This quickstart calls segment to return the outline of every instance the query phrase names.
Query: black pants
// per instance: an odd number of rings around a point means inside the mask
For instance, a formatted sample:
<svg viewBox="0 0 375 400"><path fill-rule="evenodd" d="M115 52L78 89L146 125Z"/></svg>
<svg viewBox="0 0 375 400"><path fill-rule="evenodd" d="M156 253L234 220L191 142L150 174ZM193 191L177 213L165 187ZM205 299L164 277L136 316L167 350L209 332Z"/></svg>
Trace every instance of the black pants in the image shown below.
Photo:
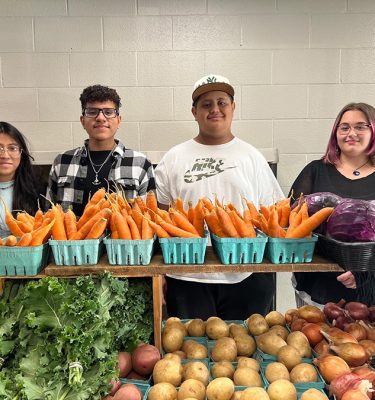
<svg viewBox="0 0 375 400"><path fill-rule="evenodd" d="M184 319L200 318L205 320L211 316L217 316L226 320L244 320L254 313L259 313L265 316L271 309L272 303L272 299L275 293L275 285L273 279L272 274L262 273L254 273L241 282L232 284L215 284L201 283L179 280L166 277L167 285L167 293L166 295L168 316L173 317L174 316Z"/></svg>

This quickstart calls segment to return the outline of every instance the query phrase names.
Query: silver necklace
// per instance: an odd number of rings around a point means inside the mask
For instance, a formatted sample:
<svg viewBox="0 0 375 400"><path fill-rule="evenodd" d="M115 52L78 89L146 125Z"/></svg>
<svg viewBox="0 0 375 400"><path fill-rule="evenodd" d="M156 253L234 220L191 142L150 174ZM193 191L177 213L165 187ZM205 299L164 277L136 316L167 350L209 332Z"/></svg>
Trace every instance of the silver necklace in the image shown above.
<svg viewBox="0 0 375 400"><path fill-rule="evenodd" d="M95 174L95 179L92 183L93 185L97 185L96 186L101 184L101 181L99 181L98 176L98 175L100 171L107 162L111 156L116 146L114 146L102 164L94 164L92 161L89 149L87 149L88 153L88 157L91 164L93 170ZM99 169L97 171L94 166L94 165L99 166Z"/></svg>
<svg viewBox="0 0 375 400"><path fill-rule="evenodd" d="M357 168L352 171L352 174L355 176L360 176L360 171L358 171L368 163L368 159L364 164Z"/></svg>
<svg viewBox="0 0 375 400"><path fill-rule="evenodd" d="M0 187L0 190L6 190L14 186L14 182L11 183L11 184L5 187Z"/></svg>

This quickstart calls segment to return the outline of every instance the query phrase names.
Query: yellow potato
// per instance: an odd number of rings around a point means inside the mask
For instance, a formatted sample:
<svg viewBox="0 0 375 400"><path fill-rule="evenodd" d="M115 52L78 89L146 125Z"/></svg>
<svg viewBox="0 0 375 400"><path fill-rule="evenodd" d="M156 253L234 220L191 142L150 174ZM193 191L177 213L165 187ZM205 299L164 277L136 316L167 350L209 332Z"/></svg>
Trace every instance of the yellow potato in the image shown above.
<svg viewBox="0 0 375 400"><path fill-rule="evenodd" d="M229 335L229 327L227 323L221 319L216 317L217 318L209 318L206 323L206 333L209 338L216 340L223 337L228 337Z"/></svg>
<svg viewBox="0 0 375 400"><path fill-rule="evenodd" d="M264 317L260 314L255 313L250 316L247 321L247 324L249 332L254 336L258 336L262 334L263 334L269 330L269 327L267 322Z"/></svg>
<svg viewBox="0 0 375 400"><path fill-rule="evenodd" d="M234 339L229 337L223 337L218 339L212 349L211 354L211 358L215 361L231 361L231 362L235 360L237 356L237 348L236 343Z"/></svg>
<svg viewBox="0 0 375 400"><path fill-rule="evenodd" d="M220 361L214 363L211 368L211 374L213 378L223 377L227 377L231 379L233 378L233 376L235 369L232 363L228 361Z"/></svg>
<svg viewBox="0 0 375 400"><path fill-rule="evenodd" d="M233 381L225 377L220 377L222 378L217 378L211 381L208 385L206 391L207 400L230 400L234 392L234 385Z"/></svg>
<svg viewBox="0 0 375 400"><path fill-rule="evenodd" d="M259 373L256 371L250 368L243 367L241 368L237 368L235 372L234 373L233 380L235 384L235 385L244 386L258 387L262 387L263 383Z"/></svg>
<svg viewBox="0 0 375 400"><path fill-rule="evenodd" d="M247 357L238 357L237 359L238 365L237 363L237 368L247 367L259 372L260 370L260 366L259 362L255 359Z"/></svg>
<svg viewBox="0 0 375 400"><path fill-rule="evenodd" d="M265 319L269 326L271 327L275 325L279 325L284 326L286 325L286 321L284 315L277 311L270 311L265 317Z"/></svg>
<svg viewBox="0 0 375 400"><path fill-rule="evenodd" d="M188 379L183 382L182 383L179 389L177 398L179 399L177 400L184 400L188 398L194 398L198 400L203 400L205 399L206 389L202 382L198 380L194 379Z"/></svg>
<svg viewBox="0 0 375 400"><path fill-rule="evenodd" d="M181 363L174 360L166 359L162 359L155 364L153 371L153 379L154 383L160 383L164 382L169 383L176 387L180 385L182 380L182 376L183 370Z"/></svg>
<svg viewBox="0 0 375 400"><path fill-rule="evenodd" d="M190 336L197 337L204 336L205 334L206 325L204 321L201 319L194 319L190 321L187 327L188 335Z"/></svg>
<svg viewBox="0 0 375 400"><path fill-rule="evenodd" d="M148 393L148 400L177 400L177 391L175 387L171 384L169 383L158 383L151 387L149 392Z"/></svg>
<svg viewBox="0 0 375 400"><path fill-rule="evenodd" d="M207 386L209 379L209 372L208 368L205 363L204 363L200 361L192 361L185 364L183 370L183 380L191 379L195 379L200 381L206 386Z"/></svg>
<svg viewBox="0 0 375 400"><path fill-rule="evenodd" d="M269 364L268 364L265 370L265 376L269 383L271 383L279 379L283 379L290 380L289 372L286 366L283 364L279 362L273 362Z"/></svg>
<svg viewBox="0 0 375 400"><path fill-rule="evenodd" d="M277 353L277 361L282 363L283 364L287 367L288 371L290 371L297 365L301 363L302 359L301 355L300 354L297 349L296 350L293 346L287 345L282 347L281 347Z"/></svg>
<svg viewBox="0 0 375 400"><path fill-rule="evenodd" d="M276 355L279 349L287 344L282 338L275 334L274 334L267 332L257 337L256 339L257 347L265 353L272 355Z"/></svg>
<svg viewBox="0 0 375 400"><path fill-rule="evenodd" d="M240 356L250 356L254 353L256 349L256 345L255 341L252 337L247 334L241 334L233 337L236 344L237 350L237 354Z"/></svg>
<svg viewBox="0 0 375 400"><path fill-rule="evenodd" d="M318 380L318 376L317 371L313 365L311 364L306 363L302 363L297 365L291 370L290 374L290 378L291 382L296 383L300 383L317 382Z"/></svg>
<svg viewBox="0 0 375 400"><path fill-rule="evenodd" d="M241 400L269 400L269 397L265 389L260 387L252 387L250 388L246 388L242 393Z"/></svg>
<svg viewBox="0 0 375 400"><path fill-rule="evenodd" d="M300 398L300 400L328 400L328 398L325 394L318 390L314 388L311 388L302 393L302 395Z"/></svg>
<svg viewBox="0 0 375 400"><path fill-rule="evenodd" d="M271 383L268 388L267 391L270 400L297 400L297 392L295 386L289 381L284 379L280 379Z"/></svg>

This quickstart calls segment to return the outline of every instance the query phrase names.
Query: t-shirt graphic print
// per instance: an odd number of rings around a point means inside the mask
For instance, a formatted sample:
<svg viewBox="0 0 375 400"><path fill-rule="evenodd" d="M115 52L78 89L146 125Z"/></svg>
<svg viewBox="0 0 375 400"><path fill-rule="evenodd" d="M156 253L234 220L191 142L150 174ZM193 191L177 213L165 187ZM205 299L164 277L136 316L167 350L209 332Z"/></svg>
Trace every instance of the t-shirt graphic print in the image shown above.
<svg viewBox="0 0 375 400"><path fill-rule="evenodd" d="M238 167L234 166L225 166L225 159L208 157L206 158L199 158L195 159L194 163L191 169L187 170L184 175L184 181L187 183L193 183L219 174L224 172L225 170Z"/></svg>

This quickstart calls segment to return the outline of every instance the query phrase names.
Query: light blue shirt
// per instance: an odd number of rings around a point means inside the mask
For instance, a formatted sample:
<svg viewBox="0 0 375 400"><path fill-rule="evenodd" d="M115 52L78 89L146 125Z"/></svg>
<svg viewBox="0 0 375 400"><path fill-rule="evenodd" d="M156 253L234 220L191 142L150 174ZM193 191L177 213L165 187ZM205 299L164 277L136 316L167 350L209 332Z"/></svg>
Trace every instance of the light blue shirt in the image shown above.
<svg viewBox="0 0 375 400"><path fill-rule="evenodd" d="M11 233L10 232L5 222L5 213L4 202L6 205L7 209L11 211L12 209L13 197L14 181L11 181L7 182L0 182L0 194L2 200L4 200L0 202L0 237L3 238L9 235Z"/></svg>

